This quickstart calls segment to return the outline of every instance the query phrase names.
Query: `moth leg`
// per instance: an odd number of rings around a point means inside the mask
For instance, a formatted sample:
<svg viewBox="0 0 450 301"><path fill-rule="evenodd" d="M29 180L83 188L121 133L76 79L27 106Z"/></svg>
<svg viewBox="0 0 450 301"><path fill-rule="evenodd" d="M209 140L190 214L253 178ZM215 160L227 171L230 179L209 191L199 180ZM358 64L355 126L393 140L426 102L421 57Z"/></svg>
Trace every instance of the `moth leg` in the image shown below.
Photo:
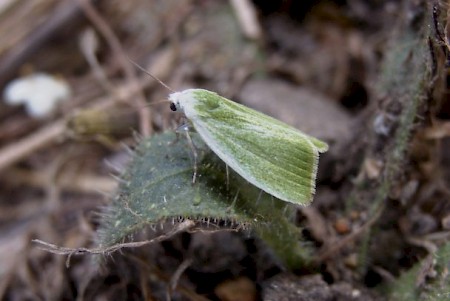
<svg viewBox="0 0 450 301"><path fill-rule="evenodd" d="M226 190L229 191L229 167L226 163Z"/></svg>
<svg viewBox="0 0 450 301"><path fill-rule="evenodd" d="M178 141L180 132L184 132L186 136L188 143L188 144L191 149L193 154L194 164L193 168L194 170L192 180L192 184L195 184L197 175L198 167L198 153L194 143L189 133L192 128L190 124L189 123L185 123L178 127L175 131L177 139L176 141Z"/></svg>
<svg viewBox="0 0 450 301"><path fill-rule="evenodd" d="M190 135L189 136L189 132L186 130L185 132L186 136L189 146L191 149L193 154L194 164L193 168L194 170L192 180L192 184L195 184L197 175L198 167L198 154L194 144Z"/></svg>
<svg viewBox="0 0 450 301"><path fill-rule="evenodd" d="M182 133L190 131L190 125L188 123L184 123L176 128L175 131L176 139L171 143L173 144L177 143L179 141L180 137L180 133Z"/></svg>
<svg viewBox="0 0 450 301"><path fill-rule="evenodd" d="M238 189L233 200L231 205L230 208L234 208L236 206L236 202L237 202L240 191L239 189Z"/></svg>
<svg viewBox="0 0 450 301"><path fill-rule="evenodd" d="M181 125L175 130L176 134L179 134L181 132L187 132L191 131L191 125L187 123L184 123Z"/></svg>
<svg viewBox="0 0 450 301"><path fill-rule="evenodd" d="M259 203L261 199L263 192L263 190L260 190L258 196L257 200L256 201L256 205L259 205Z"/></svg>

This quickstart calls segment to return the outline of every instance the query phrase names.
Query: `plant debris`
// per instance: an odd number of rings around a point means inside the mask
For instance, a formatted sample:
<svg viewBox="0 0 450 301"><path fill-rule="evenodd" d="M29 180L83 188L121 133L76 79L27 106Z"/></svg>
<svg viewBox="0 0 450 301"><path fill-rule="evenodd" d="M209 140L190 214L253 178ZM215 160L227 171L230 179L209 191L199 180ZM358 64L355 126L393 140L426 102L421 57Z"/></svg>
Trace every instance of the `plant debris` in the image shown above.
<svg viewBox="0 0 450 301"><path fill-rule="evenodd" d="M448 1L235 1L167 0L97 1L45 0L37 2L8 1L0 7L0 82L2 96L14 80L34 74L58 75L71 90L58 105L34 108L32 112L44 112L38 119L28 115L26 107L6 105L6 95L0 105L0 299L9 300L410 300L444 300L450 291L449 263L450 253L450 114L449 89ZM124 171L135 158L140 143L168 131L174 132L186 121L171 113L166 100L168 91L130 62L135 62L175 90L203 87L272 115L330 143L330 151L320 163L316 196L311 207L286 209L296 227L288 243L292 258L301 250L303 263L290 271L280 255L281 240L266 244L271 228L253 232L231 220L200 217L170 218L148 227L125 229L126 235L98 244L106 207L123 205ZM137 224L142 213L122 206L126 218ZM58 93L58 87L47 86L47 92ZM45 103L53 103L52 97L46 94ZM35 87L30 95L37 96L39 92Z"/></svg>

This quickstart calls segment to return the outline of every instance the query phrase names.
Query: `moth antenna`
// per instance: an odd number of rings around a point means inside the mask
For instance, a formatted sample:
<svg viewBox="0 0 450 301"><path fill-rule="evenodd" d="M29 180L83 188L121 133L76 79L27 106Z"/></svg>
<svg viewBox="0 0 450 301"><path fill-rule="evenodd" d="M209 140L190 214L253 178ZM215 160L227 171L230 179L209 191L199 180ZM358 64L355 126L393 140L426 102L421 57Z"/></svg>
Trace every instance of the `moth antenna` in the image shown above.
<svg viewBox="0 0 450 301"><path fill-rule="evenodd" d="M171 92L176 92L161 80L157 77L149 72L141 66L129 58L128 59L129 61L140 70L151 77Z"/></svg>

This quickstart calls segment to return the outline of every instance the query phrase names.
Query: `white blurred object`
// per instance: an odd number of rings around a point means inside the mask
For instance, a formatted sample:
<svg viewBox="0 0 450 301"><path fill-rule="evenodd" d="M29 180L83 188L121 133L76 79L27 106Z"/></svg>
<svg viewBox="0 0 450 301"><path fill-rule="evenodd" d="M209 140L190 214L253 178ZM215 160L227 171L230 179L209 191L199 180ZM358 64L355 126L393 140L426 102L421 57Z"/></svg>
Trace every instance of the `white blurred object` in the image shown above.
<svg viewBox="0 0 450 301"><path fill-rule="evenodd" d="M14 105L24 104L29 115L38 118L43 118L53 111L59 101L65 100L70 96L71 92L69 85L64 81L53 76L43 73L36 73L12 81L7 85L4 91L4 99L7 104Z"/></svg>

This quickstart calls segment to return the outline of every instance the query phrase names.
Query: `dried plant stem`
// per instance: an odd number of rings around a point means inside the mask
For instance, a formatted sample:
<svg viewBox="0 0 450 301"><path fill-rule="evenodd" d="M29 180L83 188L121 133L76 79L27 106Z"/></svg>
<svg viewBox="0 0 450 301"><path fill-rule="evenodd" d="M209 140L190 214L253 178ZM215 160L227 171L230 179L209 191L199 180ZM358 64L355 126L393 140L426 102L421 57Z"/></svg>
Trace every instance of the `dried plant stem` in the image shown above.
<svg viewBox="0 0 450 301"><path fill-rule="evenodd" d="M120 243L116 244L106 247L99 247L90 249L88 248L70 248L58 246L38 239L33 239L32 242L39 244L41 249L55 254L62 255L69 255L65 264L69 267L70 263L71 256L76 255L89 254L96 255L108 255L119 250L126 248L135 248L144 246L150 244L163 241L168 239L178 233L186 231L191 229L195 226L195 222L191 220L187 219L182 222L174 227L171 231L166 234L161 235L153 239L142 241L136 242Z"/></svg>
<svg viewBox="0 0 450 301"><path fill-rule="evenodd" d="M106 39L119 63L121 65L126 77L129 82L139 86L139 81L132 66L129 62L121 44L119 40L109 25L95 8L89 0L78 0L81 6L87 16L102 36ZM140 132L145 137L151 135L151 115L148 106L146 108L146 101L141 89L136 96L136 107L139 108L140 120Z"/></svg>
<svg viewBox="0 0 450 301"><path fill-rule="evenodd" d="M64 117L50 124L16 142L10 144L0 149L0 171L1 171L26 157L32 153L58 140L63 138L66 128L66 121ZM95 104L89 108L98 109L107 109L115 105L119 101L131 97L137 93L146 88L156 84L154 80L145 75L139 79L139 85L132 83L127 83L117 88L114 94L99 98L91 102ZM161 53L150 68L150 72L156 76L161 77L166 74L171 65L173 52L169 50L161 52Z"/></svg>
<svg viewBox="0 0 450 301"><path fill-rule="evenodd" d="M0 150L0 170L1 170L29 155L38 149L50 143L55 141L59 137L61 137L65 130L65 121L59 120L47 126L28 136L21 139L17 142L10 144L6 146Z"/></svg>
<svg viewBox="0 0 450 301"><path fill-rule="evenodd" d="M243 32L246 37L252 40L260 40L262 35L262 31L259 23L257 18L257 14L255 9L251 1L247 0L230 0L231 5L233 8Z"/></svg>
<svg viewBox="0 0 450 301"><path fill-rule="evenodd" d="M93 174L64 174L58 176L56 184L61 186L61 189L77 192L91 193L100 192L107 194L114 192L117 186L117 181L110 176L100 176ZM21 185L39 187L44 187L48 185L48 183L40 171L33 171L16 168L13 168L8 171L8 177L4 180L13 185Z"/></svg>
<svg viewBox="0 0 450 301"><path fill-rule="evenodd" d="M371 218L367 222L347 236L335 243L333 243L331 247L327 249L318 256L315 260L317 262L322 262L327 259L336 254L339 250L348 245L366 231L370 229L380 217L382 212L383 212L384 206L378 208L377 212L373 214Z"/></svg>

